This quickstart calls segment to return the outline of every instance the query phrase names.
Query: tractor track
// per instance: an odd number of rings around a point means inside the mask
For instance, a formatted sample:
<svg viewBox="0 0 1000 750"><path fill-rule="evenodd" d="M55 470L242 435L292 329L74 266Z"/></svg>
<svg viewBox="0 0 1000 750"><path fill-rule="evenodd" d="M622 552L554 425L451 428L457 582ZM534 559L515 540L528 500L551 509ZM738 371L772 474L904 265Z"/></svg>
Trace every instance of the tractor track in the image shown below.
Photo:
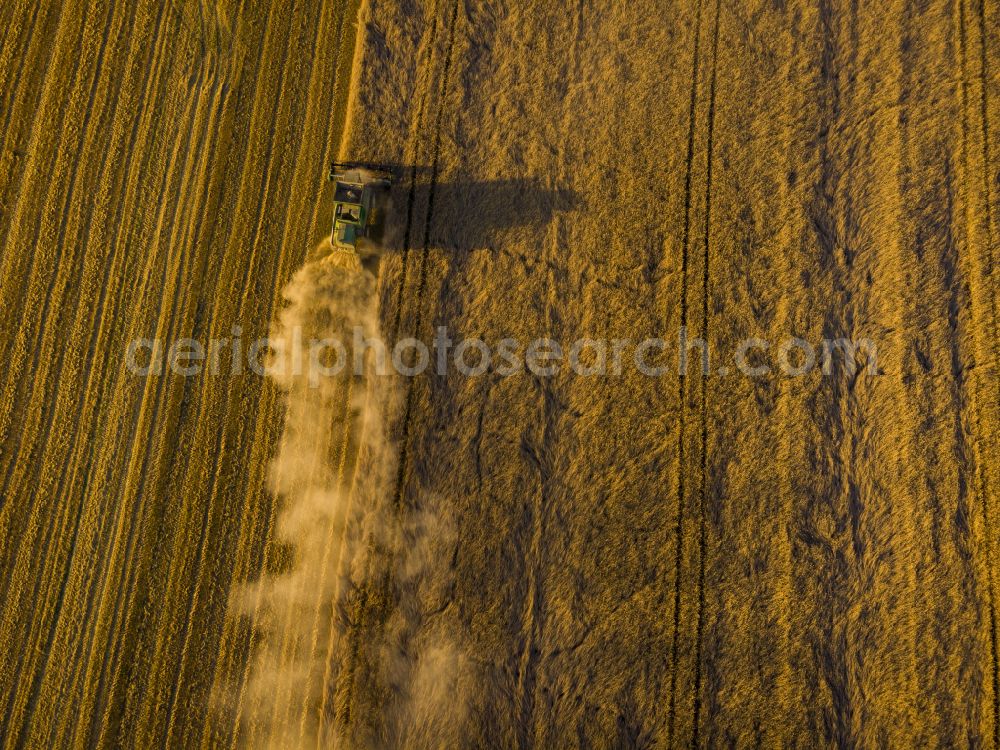
<svg viewBox="0 0 1000 750"><path fill-rule="evenodd" d="M435 196L438 182L442 119L447 100L448 87L459 1L455 0L451 10L439 97L439 103L434 128L434 139L426 215L424 224L422 248L419 260L419 275L414 303L415 307L413 329L415 336L419 337L423 321L423 306L427 277L427 266L430 248ZM399 468L393 495L394 512L398 513L402 509L405 492L405 479L407 471L410 449L409 445L415 383L415 378L407 381L406 397L400 442Z"/></svg>
<svg viewBox="0 0 1000 750"><path fill-rule="evenodd" d="M990 531L991 507L986 467L979 466L977 473L983 540L982 547L985 560L989 611L989 636L992 666L992 704L993 748L1000 748L1000 637L998 633L993 544ZM989 79L987 47L988 43L985 0L980 0L977 17L980 40L980 53L978 83L980 90L979 112L983 162L982 187L986 215L985 238L985 263L987 284L993 280L994 267L992 207L989 175L990 149L987 100ZM968 49L969 45L966 0L956 0L959 19L958 38L962 99L962 154L967 175L974 171L970 163L969 148L969 92ZM980 463L986 454L981 444L984 434L981 419L981 410L975 402L972 408L975 425L973 441L976 445ZM997 292L985 292L989 299L993 338L992 351L996 351L998 340ZM969 274L970 278L976 276L976 265L973 260ZM1000 390L995 388L994 393L986 395L995 401ZM969 279L970 286L974 285L974 278ZM992 349L987 341L986 350ZM967 225L972 226L967 215ZM967 241L967 248L974 243ZM972 390L978 389L974 382Z"/></svg>
<svg viewBox="0 0 1000 750"><path fill-rule="evenodd" d="M698 554L698 604L697 608L694 665L695 669L692 748L698 748L702 707L702 652L705 600L706 513L708 472L708 385L711 374L703 371L701 380L700 425L701 442L700 451L700 463ZM714 137L718 51L721 5L721 0L716 0L711 58L712 62L709 96L708 125L706 153L705 204L702 292L702 318L701 335L705 341L711 343L709 300L710 276L712 170L714 158L713 135Z"/></svg>
<svg viewBox="0 0 1000 750"><path fill-rule="evenodd" d="M995 280L993 207L989 168L991 161L988 96L990 78L987 49L988 40L986 17L986 0L980 0L978 13L980 44L980 115L983 146L983 193L986 212L986 264L988 282ZM990 617L990 637L993 667L992 674L993 709L993 734L994 748L1000 748L1000 637L998 633L995 570L994 535L990 535L991 503L985 468L980 468L980 478L985 541L984 547L987 567L989 571L988 586ZM987 293L991 301L990 309L992 316L993 350L1000 348L1000 329L998 325L997 300L1000 290L994 289L992 294ZM1000 383L987 398L996 402L1000 397ZM984 434L980 422L976 427L981 440ZM962 48L964 56L966 44L963 39ZM981 415L977 410L976 418L978 423ZM985 454L980 450L980 462ZM963 7L965 0L959 0Z"/></svg>
<svg viewBox="0 0 1000 750"><path fill-rule="evenodd" d="M430 235L433 218L434 199L438 177L441 136L441 126L447 94L458 9L458 0L452 4L440 86L439 103L435 120L431 170L416 293L413 329L415 335L419 336L422 320L427 261L430 250ZM428 89L422 96L418 107L414 165L412 169L410 190L407 201L407 215L404 231L399 299L395 316L393 341L398 340L411 248L412 231L420 124L424 113ZM415 378L407 380L405 402L401 425L397 471L392 492L392 505L389 512L398 519L403 503L408 462L410 431L413 408ZM373 619L374 627L380 632L387 614L391 571L391 561L384 576L376 583L370 580L363 587L356 612L363 618L371 606L369 593L372 586L379 586L380 598ZM341 727L350 726L356 684L355 671L359 655L361 632L356 627L351 637L346 672L347 685L343 701L343 715L336 721ZM439 7L435 4L429 43L429 61L432 63ZM431 74L428 78L428 88L433 86L434 78ZM370 569L374 569L375 561L371 560ZM369 554L373 555L373 548L369 544Z"/></svg>
<svg viewBox="0 0 1000 750"><path fill-rule="evenodd" d="M684 479L685 457L687 376L685 372L679 372L678 399L679 403L677 457L678 472L677 503L675 530L673 605L673 626L671 640L670 671L670 683L667 712L667 745L672 747L675 727L681 601L684 512L685 504L685 484ZM695 146L697 92L702 6L702 1L698 0L695 17L691 74L691 89L689 106L684 195L684 217L682 240L680 311L680 328L686 331L688 319L688 274L692 199L692 174Z"/></svg>
<svg viewBox="0 0 1000 750"><path fill-rule="evenodd" d="M518 605L522 611L520 645L516 658L517 671L515 704L518 718L517 729L519 748L542 746L553 741L540 731L536 707L544 704L540 689L539 671L548 655L545 645L546 610L551 606L546 600L544 581L548 558L545 542L555 509L552 462L546 454L557 445L559 404L563 398L558 385L544 378L537 378L531 396L538 400L537 415L540 426L537 435L526 444L530 457L530 473L534 475L529 513L531 521L523 554L526 578L523 599ZM566 55L566 92L562 95L558 124L558 144L555 148L553 184L566 189L571 182L567 154L570 141L575 100L573 86L581 77L581 46L583 42L587 8L584 0L579 0L572 9L567 32L570 42ZM554 332L558 311L553 303L558 297L559 280L556 270L561 248L572 247L567 238L569 233L564 219L555 217L541 250L541 260L545 267L544 278L545 303L542 315L544 330Z"/></svg>

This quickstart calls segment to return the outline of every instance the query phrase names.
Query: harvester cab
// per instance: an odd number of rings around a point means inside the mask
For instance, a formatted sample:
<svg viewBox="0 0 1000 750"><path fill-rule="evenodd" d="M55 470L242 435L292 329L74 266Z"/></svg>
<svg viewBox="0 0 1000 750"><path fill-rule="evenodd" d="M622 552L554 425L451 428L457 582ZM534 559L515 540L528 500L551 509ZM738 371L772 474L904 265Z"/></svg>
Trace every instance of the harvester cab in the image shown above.
<svg viewBox="0 0 1000 750"><path fill-rule="evenodd" d="M388 172L371 169L359 163L334 163L330 169L329 179L334 182L333 213L331 244L334 251L357 253L361 249L369 251L380 242L383 229L391 176Z"/></svg>

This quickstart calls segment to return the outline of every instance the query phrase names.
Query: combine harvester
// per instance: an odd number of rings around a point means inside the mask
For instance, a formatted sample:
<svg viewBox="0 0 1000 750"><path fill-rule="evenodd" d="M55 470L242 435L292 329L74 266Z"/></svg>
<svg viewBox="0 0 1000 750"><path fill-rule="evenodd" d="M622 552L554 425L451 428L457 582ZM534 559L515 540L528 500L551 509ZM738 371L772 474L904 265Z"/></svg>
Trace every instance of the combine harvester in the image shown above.
<svg viewBox="0 0 1000 750"><path fill-rule="evenodd" d="M338 265L357 269L360 264L367 264L377 258L380 252L394 171L383 166L359 162L336 162L330 165L329 179L334 185L332 230L330 238L331 252L327 259Z"/></svg>

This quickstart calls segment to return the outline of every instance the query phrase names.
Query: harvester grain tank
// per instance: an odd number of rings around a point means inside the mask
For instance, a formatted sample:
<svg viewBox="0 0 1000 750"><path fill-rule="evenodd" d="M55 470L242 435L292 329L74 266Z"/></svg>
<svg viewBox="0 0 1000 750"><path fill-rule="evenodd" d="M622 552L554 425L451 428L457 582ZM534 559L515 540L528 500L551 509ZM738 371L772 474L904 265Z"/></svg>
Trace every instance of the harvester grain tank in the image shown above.
<svg viewBox="0 0 1000 750"><path fill-rule="evenodd" d="M332 251L366 255L375 254L382 238L392 176L390 172L355 162L331 164L329 179L334 183L332 228L330 240Z"/></svg>

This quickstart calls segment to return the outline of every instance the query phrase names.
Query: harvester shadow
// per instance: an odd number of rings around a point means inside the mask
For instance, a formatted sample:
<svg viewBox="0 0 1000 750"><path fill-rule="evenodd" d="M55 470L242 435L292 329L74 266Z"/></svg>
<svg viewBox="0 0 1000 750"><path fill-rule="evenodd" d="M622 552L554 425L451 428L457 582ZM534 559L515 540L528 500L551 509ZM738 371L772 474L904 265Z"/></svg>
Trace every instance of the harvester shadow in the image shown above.
<svg viewBox="0 0 1000 750"><path fill-rule="evenodd" d="M389 221L382 242L382 252L398 252L407 249L429 248L459 251L491 246L508 230L519 228L542 229L559 213L577 210L582 202L578 194L571 190L549 188L536 178L517 178L486 181L462 180L435 182L418 177L415 185L406 179L393 186Z"/></svg>

